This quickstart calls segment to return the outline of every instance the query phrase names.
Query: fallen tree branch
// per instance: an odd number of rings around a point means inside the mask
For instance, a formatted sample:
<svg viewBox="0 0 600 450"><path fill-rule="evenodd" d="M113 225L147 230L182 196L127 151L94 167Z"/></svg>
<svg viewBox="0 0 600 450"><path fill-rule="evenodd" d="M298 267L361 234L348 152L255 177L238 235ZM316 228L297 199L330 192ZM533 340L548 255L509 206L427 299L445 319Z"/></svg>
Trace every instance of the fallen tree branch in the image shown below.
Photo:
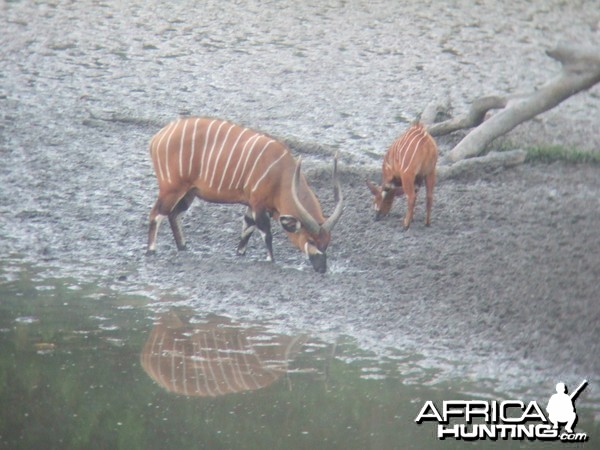
<svg viewBox="0 0 600 450"><path fill-rule="evenodd" d="M469 112L465 115L450 119L443 122L434 124L428 127L428 132L433 136L440 136L448 134L458 130L475 127L479 125L483 122L486 113L492 109L499 109L505 107L508 101L508 97L496 96L486 96L475 100L471 106Z"/></svg>
<svg viewBox="0 0 600 450"><path fill-rule="evenodd" d="M472 172L486 172L493 171L498 169L511 167L522 164L525 160L527 154L525 150L516 150L497 152L491 152L481 157L471 158L456 162L450 165L441 165L436 168L436 177L441 180L460 177Z"/></svg>
<svg viewBox="0 0 600 450"><path fill-rule="evenodd" d="M436 100L432 101L425 107L420 116L420 121L427 126L429 131L431 127L431 124L435 124L439 115L449 116L449 114L451 107L449 96L447 95L444 102L442 104Z"/></svg>
<svg viewBox="0 0 600 450"><path fill-rule="evenodd" d="M562 66L561 73L540 88L528 94L507 96L497 95L482 97L474 101L468 114L429 126L428 131L434 136L441 136L462 129L477 127L464 137L448 154L448 159L454 162L481 154L492 140L508 132L520 124L552 108L578 92L589 89L600 81L600 53L597 49L579 48L563 45L548 51L547 55L560 62ZM485 116L493 108L502 110L485 121Z"/></svg>
<svg viewBox="0 0 600 450"><path fill-rule="evenodd" d="M560 45L554 49L546 51L546 54L550 57L558 61L562 64L564 70L573 73L583 73L593 71L600 71L600 50L587 47L574 47L570 45Z"/></svg>

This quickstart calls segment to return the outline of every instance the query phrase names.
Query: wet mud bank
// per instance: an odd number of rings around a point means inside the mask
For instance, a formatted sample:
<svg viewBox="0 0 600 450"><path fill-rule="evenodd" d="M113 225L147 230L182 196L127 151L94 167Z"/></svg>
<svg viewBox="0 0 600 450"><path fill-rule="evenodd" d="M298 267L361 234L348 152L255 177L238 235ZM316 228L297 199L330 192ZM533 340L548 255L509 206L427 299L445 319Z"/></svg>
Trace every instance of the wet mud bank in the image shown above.
<svg viewBox="0 0 600 450"><path fill-rule="evenodd" d="M286 5L286 15L252 5L232 9L227 22L242 25L224 27L221 2L208 3L202 15L189 16L184 1L170 8L147 2L60 5L12 2L4 5L1 59L5 70L0 76L0 256L23 259L45 269L47 276L66 276L158 300L187 303L198 309L242 320L269 320L282 330L294 329L331 341L341 334L355 338L360 346L384 355L390 348L426 356L424 363L439 368L445 378L487 380L493 388L548 394L558 379L574 386L584 377L597 385L600 368L598 280L600 276L600 169L597 165L527 164L514 169L441 181L436 185L431 227L424 227L424 194L420 192L412 228L403 231L404 199L397 201L388 218L374 223L366 177L378 181L379 155L432 98L449 94L458 108L480 94L528 87L544 80L555 68L539 48L559 31L562 38L598 35L590 3L561 12L538 2L517 2L511 21L520 38L492 26L499 13L465 5L431 16L419 1L400 12L397 2L369 3L353 9ZM304 158L303 167L327 214L334 208L330 169L333 150L338 148L346 208L328 249L329 273L318 275L273 223L275 263L267 263L261 237L252 236L246 257L235 256L244 208L195 202L182 221L189 249L178 253L166 223L160 229L156 256L146 258L147 217L157 191L147 151L148 139L169 120L181 113L225 117L283 138ZM513 132L508 139L521 145L559 144L597 151L600 137L590 131L598 115L598 89L572 100ZM591 390L587 399L600 405L600 396ZM415 26L397 26L401 19ZM416 47L398 47L408 40Z"/></svg>
<svg viewBox="0 0 600 450"><path fill-rule="evenodd" d="M235 255L244 207L208 204L197 200L182 219L189 249L178 253L167 223L160 228L156 256L144 256L148 213L155 196L155 181L148 169L134 171L124 162L108 168L82 151L77 159L69 161L71 173L85 174L85 180L62 172L63 160L46 151L26 160L26 173L46 174L38 182L47 188L31 190L30 183L13 176L3 211L12 217L3 223L2 244L5 254L21 255L57 274L66 274L132 293L140 293L156 300L188 304L201 311L222 314L241 320L269 320L280 330L299 330L332 342L340 335L352 336L362 347L383 355L391 349L424 356L429 367L441 367L441 378L487 379L495 389L543 391L555 377L592 380L600 372L597 328L600 318L597 289L600 272L599 206L600 170L596 165L532 164L500 172L440 181L436 187L431 227L424 226L424 192L420 192L411 229L404 231L401 223L406 206L404 197L397 200L388 218L375 223L366 179L380 177L376 165L358 166L339 161L346 204L343 217L334 230L328 253L329 271L323 275L315 273L300 251L293 247L277 224L273 222L275 263L265 262L266 251L259 235L252 236L246 257ZM326 212L334 209L330 153L309 145L307 153L296 141L294 152L306 156L305 171ZM91 135L146 134L150 128L110 122L90 128ZM87 141L106 147L100 136ZM96 188L77 188L79 182Z"/></svg>

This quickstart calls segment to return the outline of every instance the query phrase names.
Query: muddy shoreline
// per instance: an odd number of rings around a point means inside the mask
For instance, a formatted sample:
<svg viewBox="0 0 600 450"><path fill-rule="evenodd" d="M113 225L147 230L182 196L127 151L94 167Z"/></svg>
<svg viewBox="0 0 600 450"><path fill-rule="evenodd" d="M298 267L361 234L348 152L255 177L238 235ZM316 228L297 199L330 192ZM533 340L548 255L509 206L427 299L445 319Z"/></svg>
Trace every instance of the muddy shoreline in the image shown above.
<svg viewBox="0 0 600 450"><path fill-rule="evenodd" d="M6 68L0 78L0 190L0 255L17 257L45 268L47 276L72 277L159 300L186 302L199 309L244 320L270 319L277 328L301 330L330 341L339 335L353 336L362 347L384 355L390 348L426 356L425 364L440 368L441 378L481 380L500 390L547 394L558 378L570 385L586 378L598 386L600 369L598 280L600 276L600 167L583 165L529 164L514 169L441 182L436 187L431 228L423 227L423 197L418 200L414 225L405 233L400 225L405 203L399 202L386 220L374 223L364 178L378 179L378 155L430 99L449 93L457 110L474 96L496 90L526 89L543 81L558 67L542 54L550 36L573 37L574 23L589 42L598 37L598 13L590 2L553 8L545 2L518 2L504 29L491 27L494 11L481 7L474 12L469 1L449 10L442 23L424 15L425 7L410 4L402 17L395 2L327 7L285 5L287 14L278 15L252 3L224 18L210 1L202 15L187 15L184 2L168 11L158 3L70 5L18 2L2 5L2 61ZM144 257L148 213L157 190L147 153L147 140L163 124L182 112L230 118L290 141L295 153L306 155L305 170L327 212L334 206L329 168L332 149L339 149L346 208L328 251L330 271L324 276L316 274L274 225L275 264L265 263L262 241L255 235L244 258L234 255L244 208L196 202L183 219L189 250L178 254L167 227L161 229L156 257ZM566 145L597 152L600 136L590 131L599 113L598 89L582 94L512 133L501 145ZM416 23L401 36L415 45L400 47L397 23L391 17ZM598 406L600 398L592 388L586 401ZM500 65L497 55L510 55Z"/></svg>

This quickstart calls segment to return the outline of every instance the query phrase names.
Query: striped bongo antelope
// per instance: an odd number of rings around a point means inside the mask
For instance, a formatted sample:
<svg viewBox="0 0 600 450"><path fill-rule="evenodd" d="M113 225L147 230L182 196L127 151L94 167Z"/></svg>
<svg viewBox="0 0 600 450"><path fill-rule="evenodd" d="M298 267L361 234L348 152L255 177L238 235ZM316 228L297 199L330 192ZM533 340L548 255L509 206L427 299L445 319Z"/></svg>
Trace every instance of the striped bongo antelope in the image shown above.
<svg viewBox="0 0 600 450"><path fill-rule="evenodd" d="M366 182L374 197L375 221L387 215L391 208L395 196L405 193L407 198L407 210L404 220L404 228L408 229L412 220L416 198L415 186L419 187L425 179L426 193L426 213L425 224L430 225L430 217L433 200L433 193L435 182L435 170L437 159L437 146L434 140L422 124L417 122L411 125L409 129L394 141L384 156L382 168L382 182L381 187L370 181Z"/></svg>
<svg viewBox="0 0 600 450"><path fill-rule="evenodd" d="M315 270L321 273L326 271L326 250L330 241L330 233L342 214L343 204L341 188L337 174L337 155L334 161L334 193L337 204L331 216L325 220L318 200L302 174L300 157L296 162L285 145L269 136L224 120L209 118L189 117L175 120L163 128L150 141L150 152L159 186L158 198L151 211L148 238L148 254L155 253L157 232L162 219L167 216L179 251L186 247L178 217L183 212L188 209L195 197L217 203L240 203L248 206L243 219L244 224L237 252L240 256L245 254L248 242L256 227L261 232L268 251L267 260L273 260L270 218L278 220L293 243L307 255Z"/></svg>

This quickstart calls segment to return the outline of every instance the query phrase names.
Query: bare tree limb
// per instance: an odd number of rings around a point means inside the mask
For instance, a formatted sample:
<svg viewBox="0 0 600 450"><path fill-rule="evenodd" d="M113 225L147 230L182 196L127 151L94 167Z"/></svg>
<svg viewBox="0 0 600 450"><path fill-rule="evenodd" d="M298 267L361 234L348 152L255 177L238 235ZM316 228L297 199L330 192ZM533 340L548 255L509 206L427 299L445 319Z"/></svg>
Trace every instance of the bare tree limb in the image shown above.
<svg viewBox="0 0 600 450"><path fill-rule="evenodd" d="M556 49L546 51L548 56L560 62L562 66L560 74L533 92L522 95L495 95L482 97L475 100L467 114L429 126L428 131L434 136L441 136L458 130L476 127L459 142L448 154L448 159L454 162L481 154L492 140L508 132L520 124L554 107L571 96L581 91L589 89L600 81L600 51L596 49L574 47L560 44ZM486 120L486 113L494 109L501 109L498 113Z"/></svg>
<svg viewBox="0 0 600 450"><path fill-rule="evenodd" d="M525 150L516 150L497 152L491 152L481 157L471 158L456 162L450 165L441 165L436 168L436 177L441 180L459 177L472 172L492 171L501 168L511 167L522 164L525 160L527 154Z"/></svg>
<svg viewBox="0 0 600 450"><path fill-rule="evenodd" d="M556 48L551 50L547 50L546 54L550 57L558 61L562 64L564 70L567 71L577 73L599 71L600 69L600 50L596 49L575 47L568 45L561 45Z"/></svg>
<svg viewBox="0 0 600 450"><path fill-rule="evenodd" d="M508 132L523 122L554 107L569 97L582 90L588 89L600 81L600 71L587 74L564 73L554 79L525 99L516 102L492 117L465 137L448 155L453 162L480 154L492 140Z"/></svg>
<svg viewBox="0 0 600 450"><path fill-rule="evenodd" d="M440 136L448 134L458 130L475 127L482 123L487 112L492 109L497 109L504 108L508 101L508 97L496 96L486 96L475 100L467 114L439 123L428 126L428 132L433 136Z"/></svg>
<svg viewBox="0 0 600 450"><path fill-rule="evenodd" d="M431 126L431 125L436 123L437 116L441 114L448 115L451 108L449 96L445 96L445 100L442 104L436 100L429 102L424 109L420 116L420 121L428 127L428 130Z"/></svg>

